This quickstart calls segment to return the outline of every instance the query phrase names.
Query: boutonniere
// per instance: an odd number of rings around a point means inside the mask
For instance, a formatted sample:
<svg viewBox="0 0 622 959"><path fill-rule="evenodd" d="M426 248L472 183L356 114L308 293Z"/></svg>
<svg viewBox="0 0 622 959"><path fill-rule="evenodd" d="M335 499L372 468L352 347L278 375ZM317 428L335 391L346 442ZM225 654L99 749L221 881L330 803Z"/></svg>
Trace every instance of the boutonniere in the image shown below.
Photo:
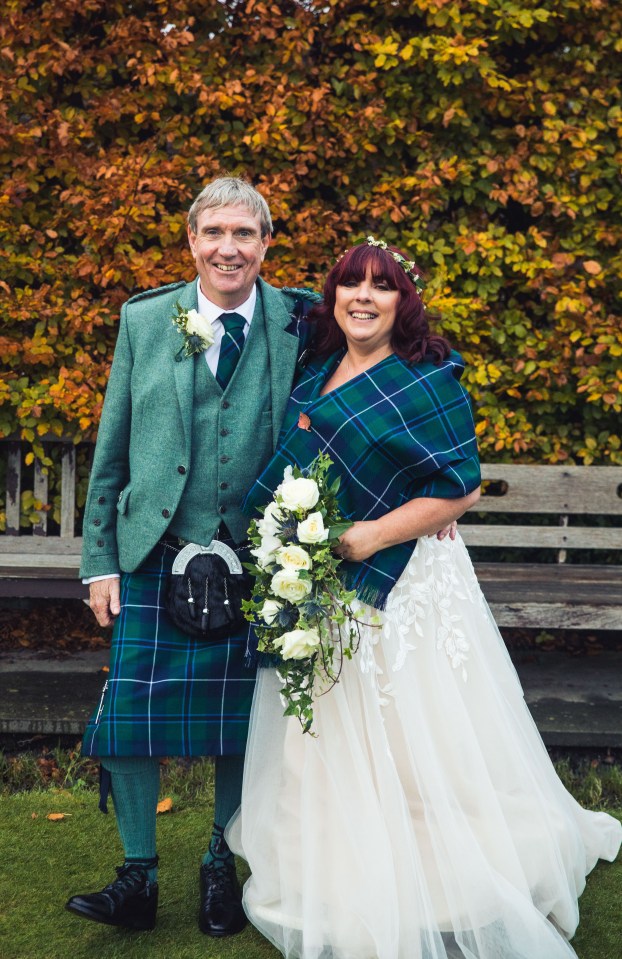
<svg viewBox="0 0 622 959"><path fill-rule="evenodd" d="M178 303L176 305L176 313L172 319L173 324L180 330L184 337L184 343L176 355L175 360L180 361L185 357L190 357L207 349L215 341L211 323L195 309L187 310Z"/></svg>

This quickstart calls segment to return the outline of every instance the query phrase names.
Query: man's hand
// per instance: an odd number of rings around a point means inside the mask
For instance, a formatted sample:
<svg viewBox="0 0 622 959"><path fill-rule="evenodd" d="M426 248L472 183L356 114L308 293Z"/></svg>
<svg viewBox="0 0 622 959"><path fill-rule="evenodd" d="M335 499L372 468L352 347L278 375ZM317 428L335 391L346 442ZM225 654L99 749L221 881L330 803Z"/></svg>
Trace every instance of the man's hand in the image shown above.
<svg viewBox="0 0 622 959"><path fill-rule="evenodd" d="M120 612L120 581L117 576L93 582L89 585L90 600L90 606L100 626L106 627L111 625Z"/></svg>
<svg viewBox="0 0 622 959"><path fill-rule="evenodd" d="M430 534L433 536L435 535L438 540L441 541L448 535L452 541L456 538L458 526L457 521L453 521L453 522L439 531L435 534Z"/></svg>

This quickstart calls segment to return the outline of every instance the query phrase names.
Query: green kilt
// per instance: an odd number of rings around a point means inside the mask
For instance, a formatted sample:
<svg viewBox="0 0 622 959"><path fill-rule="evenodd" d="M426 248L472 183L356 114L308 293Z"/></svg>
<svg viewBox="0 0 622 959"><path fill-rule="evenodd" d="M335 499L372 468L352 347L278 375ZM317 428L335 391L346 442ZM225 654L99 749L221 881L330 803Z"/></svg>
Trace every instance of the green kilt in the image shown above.
<svg viewBox="0 0 622 959"><path fill-rule="evenodd" d="M123 574L121 580L121 610L113 630L110 670L101 698L88 723L83 739L83 754L93 756L190 756L242 754L245 749L250 711L255 682L255 669L245 665L250 627L220 642L208 642L190 637L175 627L165 609L166 585L176 551L159 544L136 572Z"/></svg>

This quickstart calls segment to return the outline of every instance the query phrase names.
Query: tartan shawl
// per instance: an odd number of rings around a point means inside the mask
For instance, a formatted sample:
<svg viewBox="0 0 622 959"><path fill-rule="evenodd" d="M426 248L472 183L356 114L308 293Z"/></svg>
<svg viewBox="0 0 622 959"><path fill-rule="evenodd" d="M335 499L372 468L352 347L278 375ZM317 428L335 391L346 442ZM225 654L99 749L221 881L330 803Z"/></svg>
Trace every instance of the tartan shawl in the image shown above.
<svg viewBox="0 0 622 959"><path fill-rule="evenodd" d="M459 381L465 367L462 358L454 350L446 360L436 364L426 359L413 365L393 354L324 396L319 394L346 351L341 350L325 359L315 359L304 371L289 400L275 455L248 493L242 510L250 516L270 502L288 464L306 469L319 452L327 453L333 461L330 478L340 474L339 505L344 516L357 521L377 519L416 497L459 498L473 491L480 484L480 471L470 398ZM339 572L347 588L355 589L360 600L383 610L390 592L407 564L417 540L410 540L377 552L363 562L342 562ZM298 427L299 414L304 412L310 419L309 430Z"/></svg>

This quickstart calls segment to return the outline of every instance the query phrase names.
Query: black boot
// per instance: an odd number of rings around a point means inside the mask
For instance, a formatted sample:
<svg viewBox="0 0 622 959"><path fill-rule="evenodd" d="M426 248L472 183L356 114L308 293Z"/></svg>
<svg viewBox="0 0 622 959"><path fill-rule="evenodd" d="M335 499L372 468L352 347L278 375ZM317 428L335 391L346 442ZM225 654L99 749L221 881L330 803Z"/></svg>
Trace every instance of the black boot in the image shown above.
<svg viewBox="0 0 622 959"><path fill-rule="evenodd" d="M135 930L151 930L155 927L158 896L158 885L149 881L145 866L127 862L124 866L116 868L118 878L99 892L71 897L66 904L66 909L84 918L110 925L123 927Z"/></svg>
<svg viewBox="0 0 622 959"><path fill-rule="evenodd" d="M233 863L213 863L200 866L200 897L199 927L202 932L215 937L222 937L240 932L247 922L241 903L241 891Z"/></svg>

